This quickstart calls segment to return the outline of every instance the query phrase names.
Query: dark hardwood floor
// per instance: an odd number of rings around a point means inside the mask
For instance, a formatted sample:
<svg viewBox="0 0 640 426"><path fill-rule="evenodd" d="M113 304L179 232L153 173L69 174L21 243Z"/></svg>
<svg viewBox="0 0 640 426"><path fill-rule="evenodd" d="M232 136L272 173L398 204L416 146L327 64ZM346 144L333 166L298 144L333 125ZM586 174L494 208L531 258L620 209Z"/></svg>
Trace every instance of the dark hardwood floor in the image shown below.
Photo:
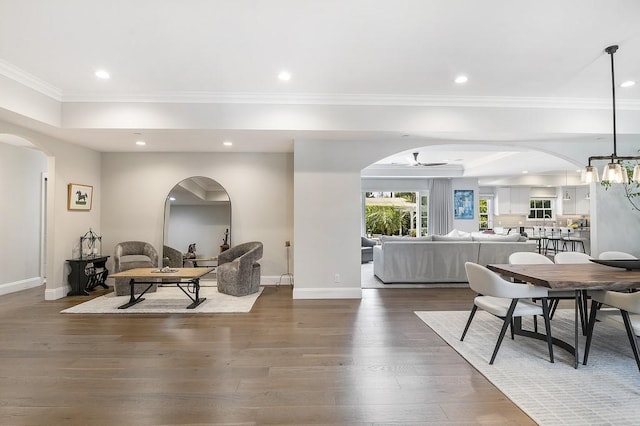
<svg viewBox="0 0 640 426"><path fill-rule="evenodd" d="M530 419L415 316L413 310L469 310L473 295L469 289L363 289L363 300L292 300L290 287L266 287L250 314L134 315L71 315L58 312L87 299L79 296L44 302L42 287L0 297L0 425L231 425L280 424L297 425L535 424Z"/></svg>

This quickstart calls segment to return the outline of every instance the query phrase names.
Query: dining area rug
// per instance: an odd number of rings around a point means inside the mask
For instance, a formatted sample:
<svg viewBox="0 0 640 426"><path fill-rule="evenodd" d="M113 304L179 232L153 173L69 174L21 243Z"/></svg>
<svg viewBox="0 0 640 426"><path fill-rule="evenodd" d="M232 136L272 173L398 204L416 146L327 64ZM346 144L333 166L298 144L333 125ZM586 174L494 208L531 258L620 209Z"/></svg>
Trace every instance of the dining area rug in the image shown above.
<svg viewBox="0 0 640 426"><path fill-rule="evenodd" d="M185 308L193 302L176 286L159 286L156 292L147 293L143 295L144 300L126 309L118 309L119 306L123 305L129 301L130 296L117 296L112 292L64 310L60 313L69 314L172 314L178 313L189 314L234 313L249 313L263 290L262 286L258 292L250 295L238 297L219 293L216 286L200 286L200 297L207 299L194 309Z"/></svg>
<svg viewBox="0 0 640 426"><path fill-rule="evenodd" d="M587 366L582 365L585 337L581 335L579 348L580 364L578 369L573 368L573 355L554 345L555 363L550 363L546 342L516 335L512 341L507 332L493 365L488 365L502 324L501 320L483 311L478 311L463 342L459 341L470 311L415 311L417 316L513 402L536 422L541 425L626 425L637 424L640 420L640 372L637 367L624 329L608 321L598 322L595 328ZM552 324L552 335L568 342L574 342L574 313L572 309L561 309L556 311ZM533 330L533 321L529 318L523 318L523 328ZM540 318L538 328L545 328Z"/></svg>

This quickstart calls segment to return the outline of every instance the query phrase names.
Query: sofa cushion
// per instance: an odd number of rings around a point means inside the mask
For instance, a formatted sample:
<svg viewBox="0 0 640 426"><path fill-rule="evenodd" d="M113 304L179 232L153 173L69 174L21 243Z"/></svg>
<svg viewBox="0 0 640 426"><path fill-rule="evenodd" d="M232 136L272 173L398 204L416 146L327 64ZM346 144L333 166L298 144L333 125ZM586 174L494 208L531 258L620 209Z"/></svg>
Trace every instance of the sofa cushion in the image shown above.
<svg viewBox="0 0 640 426"><path fill-rule="evenodd" d="M432 236L413 237L405 236L380 236L380 240L383 245L386 242L393 242L397 241L406 242L417 242L432 241Z"/></svg>
<svg viewBox="0 0 640 426"><path fill-rule="evenodd" d="M526 237L524 237L519 234L502 235L480 234L474 234L472 237L474 241L494 241L511 242L526 241Z"/></svg>
<svg viewBox="0 0 640 426"><path fill-rule="evenodd" d="M433 241L472 241L472 237L470 235L468 236L449 236L433 235L432 238Z"/></svg>

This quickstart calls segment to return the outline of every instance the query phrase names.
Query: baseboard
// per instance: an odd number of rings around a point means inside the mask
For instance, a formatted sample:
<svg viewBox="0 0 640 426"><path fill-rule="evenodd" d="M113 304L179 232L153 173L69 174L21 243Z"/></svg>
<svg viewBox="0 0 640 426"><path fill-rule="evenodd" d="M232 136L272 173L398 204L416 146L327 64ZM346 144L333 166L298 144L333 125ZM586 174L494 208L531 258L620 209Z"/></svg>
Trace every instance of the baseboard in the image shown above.
<svg viewBox="0 0 640 426"><path fill-rule="evenodd" d="M59 287L52 289L46 289L45 292L45 300L55 300L60 299L64 297L71 291L71 287L67 285L65 286Z"/></svg>
<svg viewBox="0 0 640 426"><path fill-rule="evenodd" d="M268 285L291 285L294 283L294 279L292 275L290 276L266 276L262 275L260 281L261 285L267 286Z"/></svg>
<svg viewBox="0 0 640 426"><path fill-rule="evenodd" d="M23 280L4 284L0 284L0 295L4 295L35 287L41 286L44 282L42 277L35 277Z"/></svg>
<svg viewBox="0 0 640 426"><path fill-rule="evenodd" d="M358 287L356 288L351 287L345 288L346 287L338 288L298 288L294 287L293 292L293 299L362 299L362 289Z"/></svg>

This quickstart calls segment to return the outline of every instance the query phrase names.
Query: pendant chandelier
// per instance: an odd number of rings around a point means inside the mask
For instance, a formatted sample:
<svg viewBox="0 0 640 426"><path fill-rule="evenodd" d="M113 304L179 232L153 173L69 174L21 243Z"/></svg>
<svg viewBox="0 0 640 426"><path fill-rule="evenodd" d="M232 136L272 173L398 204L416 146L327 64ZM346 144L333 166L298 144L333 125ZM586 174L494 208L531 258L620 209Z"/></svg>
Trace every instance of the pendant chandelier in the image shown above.
<svg viewBox="0 0 640 426"><path fill-rule="evenodd" d="M629 183L627 168L621 161L626 160L640 160L640 156L617 156L616 125L615 81L614 66L614 53L618 50L618 45L613 45L606 48L604 51L610 55L611 65L611 73L613 113L613 153L608 156L593 156L589 157L587 166L585 167L583 175L583 181L587 183L596 182L600 181L597 168L591 164L593 160L609 160L603 170L602 180L611 183ZM640 165L634 166L632 181L640 183Z"/></svg>

